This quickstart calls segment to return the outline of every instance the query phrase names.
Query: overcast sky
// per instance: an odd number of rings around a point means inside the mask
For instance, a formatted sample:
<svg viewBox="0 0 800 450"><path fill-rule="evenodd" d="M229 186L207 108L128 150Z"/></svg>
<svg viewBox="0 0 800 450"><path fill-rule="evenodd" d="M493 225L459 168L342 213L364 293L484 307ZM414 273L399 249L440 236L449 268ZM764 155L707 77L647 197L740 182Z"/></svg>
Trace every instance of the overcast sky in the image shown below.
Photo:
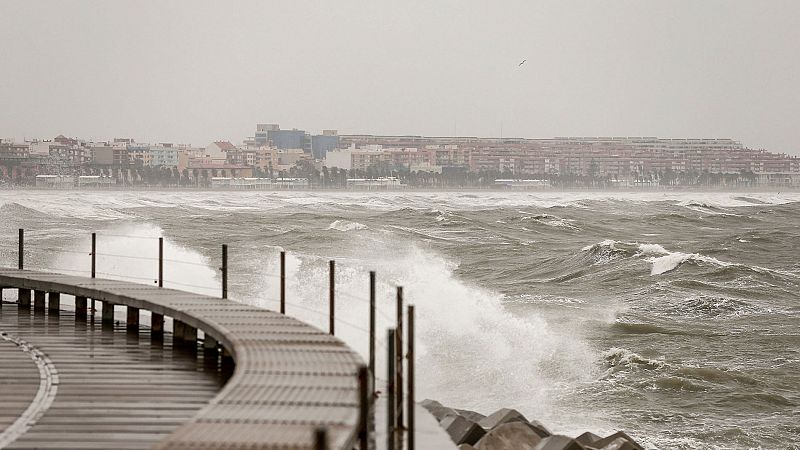
<svg viewBox="0 0 800 450"><path fill-rule="evenodd" d="M255 123L276 123L315 132L330 128L346 133L545 137L589 136L732 137L752 147L800 155L800 0L574 1L306 1L0 1L0 137L53 137L59 133L90 139L133 137L138 140L203 144L220 139L238 142L254 133Z"/></svg>

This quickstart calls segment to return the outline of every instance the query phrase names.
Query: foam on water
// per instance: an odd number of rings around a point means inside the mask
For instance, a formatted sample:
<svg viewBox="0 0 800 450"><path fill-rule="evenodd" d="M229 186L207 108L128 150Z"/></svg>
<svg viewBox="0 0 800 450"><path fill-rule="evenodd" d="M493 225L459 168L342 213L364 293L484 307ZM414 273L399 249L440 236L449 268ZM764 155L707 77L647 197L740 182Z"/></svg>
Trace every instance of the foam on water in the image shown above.
<svg viewBox="0 0 800 450"><path fill-rule="evenodd" d="M597 353L573 331L551 326L544 318L536 314L523 318L512 315L502 305L502 294L467 284L455 276L456 262L416 245L398 247L390 242L378 242L368 249L352 248L355 258L337 258L336 275L337 317L337 335L366 357L368 352L366 341L368 310L368 270L377 270L378 330L393 325L395 286L404 286L406 302L415 304L417 322L418 396L436 398L447 404L489 412L501 407L515 407L532 417L547 418L548 426L577 430L595 420L577 410L575 417L554 406L558 398L571 390L575 383L589 382L598 376ZM327 259L319 256L289 253L287 257L288 276L287 293L290 313L323 329L327 329L327 299L319 292L326 292L328 284ZM378 380L383 379L385 350L382 346L378 351ZM276 270L275 265L265 264L263 280L269 283ZM263 297L262 306L276 308L276 301L272 294ZM464 395L469 392L484 393L479 395ZM379 334L379 345L386 338Z"/></svg>
<svg viewBox="0 0 800 450"><path fill-rule="evenodd" d="M328 226L328 230L336 230L344 232L356 230L361 230L369 228L366 225L356 222L344 220L337 220L333 222Z"/></svg>

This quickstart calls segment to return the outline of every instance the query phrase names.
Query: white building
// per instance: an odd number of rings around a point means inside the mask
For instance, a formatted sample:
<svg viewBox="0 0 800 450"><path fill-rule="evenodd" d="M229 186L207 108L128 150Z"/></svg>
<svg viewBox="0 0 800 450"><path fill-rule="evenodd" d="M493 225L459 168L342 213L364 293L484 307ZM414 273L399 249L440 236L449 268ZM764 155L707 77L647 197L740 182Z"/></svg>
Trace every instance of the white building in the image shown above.
<svg viewBox="0 0 800 450"><path fill-rule="evenodd" d="M324 161L324 165L330 168L344 169L348 171L352 169L352 148L332 151L327 151Z"/></svg>

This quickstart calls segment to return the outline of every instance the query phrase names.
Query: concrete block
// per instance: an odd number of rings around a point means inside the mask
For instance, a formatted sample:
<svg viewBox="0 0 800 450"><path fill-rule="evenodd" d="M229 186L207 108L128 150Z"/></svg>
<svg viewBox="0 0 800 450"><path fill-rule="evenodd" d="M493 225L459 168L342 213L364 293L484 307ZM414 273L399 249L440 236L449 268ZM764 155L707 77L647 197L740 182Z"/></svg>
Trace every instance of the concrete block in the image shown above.
<svg viewBox="0 0 800 450"><path fill-rule="evenodd" d="M532 431L534 431L539 437L543 438L551 436L552 434L544 425L539 422L535 420L530 421L525 424L530 427Z"/></svg>
<svg viewBox="0 0 800 450"><path fill-rule="evenodd" d="M60 293L54 292L50 292L48 295L48 311L52 313L56 313L60 312Z"/></svg>
<svg viewBox="0 0 800 450"><path fill-rule="evenodd" d="M533 450L543 438L533 430L529 424L521 422L511 422L502 424L491 430L476 444L477 450Z"/></svg>
<svg viewBox="0 0 800 450"><path fill-rule="evenodd" d="M454 409L459 415L467 419L477 423L478 422L486 417L485 415L478 413L474 411L462 409Z"/></svg>
<svg viewBox="0 0 800 450"><path fill-rule="evenodd" d="M512 422L528 422L524 415L513 409L503 408L486 417L477 423L486 430L492 429L502 424Z"/></svg>
<svg viewBox="0 0 800 450"><path fill-rule="evenodd" d="M567 436L559 435L552 435L541 440L534 450L588 450L584 446L575 440Z"/></svg>
<svg viewBox="0 0 800 450"><path fill-rule="evenodd" d="M574 439L585 446L590 445L597 441L601 439L601 437L593 433L589 432L586 432Z"/></svg>
<svg viewBox="0 0 800 450"><path fill-rule="evenodd" d="M31 304L31 290L27 289L18 289L18 305L21 307L25 307L29 308Z"/></svg>
<svg viewBox="0 0 800 450"><path fill-rule="evenodd" d="M102 304L102 322L105 324L113 324L114 320L114 314L115 304L105 301Z"/></svg>
<svg viewBox="0 0 800 450"><path fill-rule="evenodd" d="M639 450L638 444L631 442L624 438L620 437L598 450Z"/></svg>
<svg viewBox="0 0 800 450"><path fill-rule="evenodd" d="M620 438L628 441L633 447L629 447L635 450L645 450L636 441L625 433L626 432L619 431L605 438L597 440L590 445L594 448L603 449L614 441Z"/></svg>
<svg viewBox="0 0 800 450"><path fill-rule="evenodd" d="M41 291L37 290L35 291L34 292L34 309L37 310L45 310L46 293L45 291Z"/></svg>
<svg viewBox="0 0 800 450"><path fill-rule="evenodd" d="M421 401L421 405L427 410L435 417L437 421L441 422L445 417L450 416L459 415L454 409L446 407L437 401L428 399Z"/></svg>
<svg viewBox="0 0 800 450"><path fill-rule="evenodd" d="M452 415L444 418L440 423L455 444L467 444L474 445L486 434L485 430L475 423L468 420L458 415Z"/></svg>

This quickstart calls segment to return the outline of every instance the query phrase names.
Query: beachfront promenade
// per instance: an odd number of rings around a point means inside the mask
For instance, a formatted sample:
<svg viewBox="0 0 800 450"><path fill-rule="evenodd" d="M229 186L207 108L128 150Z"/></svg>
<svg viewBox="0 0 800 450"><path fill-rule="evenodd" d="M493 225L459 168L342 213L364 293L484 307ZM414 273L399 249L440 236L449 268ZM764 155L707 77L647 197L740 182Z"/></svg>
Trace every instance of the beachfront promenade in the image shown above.
<svg viewBox="0 0 800 450"><path fill-rule="evenodd" d="M286 315L223 299L135 283L35 271L4 268L0 270L0 286L18 291L17 303L4 303L0 312L0 356L4 362L0 371L0 448L61 448L256 449L367 448L371 394L366 368L361 358L338 338ZM90 299L96 300L100 316L95 320ZM62 303L73 298L74 310L63 310Z"/></svg>

